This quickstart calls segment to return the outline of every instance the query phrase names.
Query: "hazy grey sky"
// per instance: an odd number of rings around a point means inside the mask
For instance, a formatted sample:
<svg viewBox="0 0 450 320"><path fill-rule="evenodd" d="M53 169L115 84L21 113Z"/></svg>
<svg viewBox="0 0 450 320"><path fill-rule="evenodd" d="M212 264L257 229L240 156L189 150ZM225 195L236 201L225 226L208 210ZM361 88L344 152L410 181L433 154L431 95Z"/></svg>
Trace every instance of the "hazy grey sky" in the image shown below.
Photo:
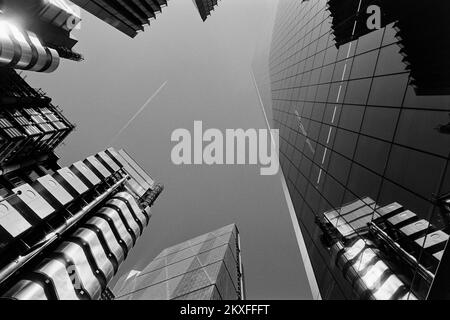
<svg viewBox="0 0 450 320"><path fill-rule="evenodd" d="M119 275L134 267L143 267L165 248L234 222L238 225L241 233L248 299L293 299L310 298L310 294L281 187L279 176L260 176L258 166L174 166L169 156L174 145L170 140L172 131L178 128L192 129L195 120L202 120L204 128L265 128L265 123L251 78L250 71L256 48L263 49L261 42L271 34L271 17L274 13L276 0L222 0L210 18L203 24L191 0L170 0L169 4L147 30L134 39L130 39L101 21L83 12L81 28L77 33L79 43L76 48L85 55L86 61L79 63L63 61L58 71L53 74L30 74L29 79L33 86L43 88L65 112L66 117L77 124L77 129L58 151L65 165L106 148L110 140L163 83L167 84L149 106L116 141L114 147L124 147L156 180L165 184L166 188L154 207L152 220L149 227L120 271Z"/></svg>

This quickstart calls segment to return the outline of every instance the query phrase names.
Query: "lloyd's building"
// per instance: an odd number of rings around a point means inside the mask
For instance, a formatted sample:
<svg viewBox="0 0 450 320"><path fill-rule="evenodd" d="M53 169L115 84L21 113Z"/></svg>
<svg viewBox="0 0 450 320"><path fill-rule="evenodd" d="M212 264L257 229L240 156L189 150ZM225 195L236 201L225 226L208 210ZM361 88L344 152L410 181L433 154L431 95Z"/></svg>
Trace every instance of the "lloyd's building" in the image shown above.
<svg viewBox="0 0 450 320"><path fill-rule="evenodd" d="M150 208L163 189L123 150L107 149L67 166L59 165L55 150L73 130L74 126L64 116L62 112L42 90L37 90L28 85L15 69L43 72L51 72L57 68L61 58L81 60L82 56L73 50L76 41L69 35L80 19L65 1L6 0L0 2L0 240L0 297L7 299L71 299L75 300L108 298L107 286L131 251L148 224L151 216Z"/></svg>

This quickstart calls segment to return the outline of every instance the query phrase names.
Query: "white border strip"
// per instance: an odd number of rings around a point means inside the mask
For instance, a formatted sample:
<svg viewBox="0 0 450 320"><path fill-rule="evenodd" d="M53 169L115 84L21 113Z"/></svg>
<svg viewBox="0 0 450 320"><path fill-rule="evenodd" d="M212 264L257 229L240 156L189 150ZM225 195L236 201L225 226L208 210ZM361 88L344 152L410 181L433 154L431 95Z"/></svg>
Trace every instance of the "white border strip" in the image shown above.
<svg viewBox="0 0 450 320"><path fill-rule="evenodd" d="M314 300L322 300L322 299L317 282L308 253L298 220L286 182L286 181L280 165L279 167L281 172L279 173L283 190L296 237L300 252L303 261L311 292ZM272 139L272 143L278 148L272 135L271 127L269 122L267 116L261 96L256 81L253 70L251 70L252 79L257 93L266 123L268 129L271 135Z"/></svg>

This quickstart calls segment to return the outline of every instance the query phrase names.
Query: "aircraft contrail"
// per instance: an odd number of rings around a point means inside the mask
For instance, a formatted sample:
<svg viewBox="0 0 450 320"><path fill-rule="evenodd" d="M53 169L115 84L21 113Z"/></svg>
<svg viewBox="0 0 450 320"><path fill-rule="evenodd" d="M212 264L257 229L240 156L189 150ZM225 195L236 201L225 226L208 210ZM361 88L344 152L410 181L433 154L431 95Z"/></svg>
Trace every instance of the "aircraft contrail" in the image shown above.
<svg viewBox="0 0 450 320"><path fill-rule="evenodd" d="M111 140L108 144L108 146L111 146L117 139L131 124L137 117L138 115L142 113L152 100L158 95L160 91L164 88L168 81L165 81L156 91L144 104L134 115L119 131Z"/></svg>
<svg viewBox="0 0 450 320"><path fill-rule="evenodd" d="M312 153L315 154L315 150L312 145L310 140L309 139L306 131L302 123L302 119L297 110L295 110L295 113L297 117L297 119L299 123L300 128L303 134L306 138L306 142L308 145Z"/></svg>

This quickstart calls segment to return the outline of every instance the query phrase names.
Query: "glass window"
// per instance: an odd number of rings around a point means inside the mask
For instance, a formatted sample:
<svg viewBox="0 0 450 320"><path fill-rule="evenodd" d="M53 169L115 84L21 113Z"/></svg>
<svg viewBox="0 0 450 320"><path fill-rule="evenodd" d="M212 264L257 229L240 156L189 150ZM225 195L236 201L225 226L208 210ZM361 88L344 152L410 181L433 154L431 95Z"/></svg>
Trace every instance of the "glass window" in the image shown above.
<svg viewBox="0 0 450 320"><path fill-rule="evenodd" d="M348 80L349 78L350 71L352 70L352 66L353 60L354 59L350 58L336 63L334 72L333 79L334 82L339 81Z"/></svg>
<svg viewBox="0 0 450 320"><path fill-rule="evenodd" d="M378 195L379 190L381 183L381 177L362 167L356 164L353 164L351 172L348 187L352 191L352 195L348 191L345 197L344 202L349 202L355 200L354 194L362 199L366 197L370 197L372 199L376 199Z"/></svg>
<svg viewBox="0 0 450 320"><path fill-rule="evenodd" d="M320 195L317 190L314 186L310 184L307 190L306 197L306 201L311 209L314 211L312 212L317 212L319 204L320 199L321 199ZM315 226L315 222L316 221L312 221L314 224L310 225L312 227ZM318 169L315 165L314 168ZM314 175L314 180L316 176L317 175ZM315 170L311 171L314 173Z"/></svg>
<svg viewBox="0 0 450 320"><path fill-rule="evenodd" d="M311 119L318 121L322 121L324 110L325 112L325 103L321 103L317 102L315 103L314 104L313 111L311 115ZM319 96L319 92L318 91L317 96ZM318 90L321 91L321 89ZM320 99L319 101L321 101Z"/></svg>
<svg viewBox="0 0 450 320"><path fill-rule="evenodd" d="M374 31L370 32L370 33L360 37L358 40L357 48L356 53L357 54L371 50L376 49L380 47L383 36L384 30L382 27L381 29Z"/></svg>
<svg viewBox="0 0 450 320"><path fill-rule="evenodd" d="M351 79L369 77L373 76L375 67L377 61L378 51L373 51L359 55L354 58L353 66L351 72ZM350 73L350 69L348 69L346 73Z"/></svg>
<svg viewBox="0 0 450 320"><path fill-rule="evenodd" d="M325 51L323 51L315 55L313 68L315 69L320 67L322 66L324 61Z"/></svg>
<svg viewBox="0 0 450 320"><path fill-rule="evenodd" d="M400 54L400 47L396 44L391 45L381 49L379 56L375 73L376 76L391 74L395 73L406 72L406 64L403 62L404 56Z"/></svg>
<svg viewBox="0 0 450 320"><path fill-rule="evenodd" d="M334 152L331 152L330 160L328 169L328 173L332 176L338 181L342 184L344 185L347 183L348 175L350 171L351 163L349 160L338 154Z"/></svg>
<svg viewBox="0 0 450 320"><path fill-rule="evenodd" d="M349 158L352 158L355 150L357 138L357 135L348 131L342 130L343 129L338 129L335 140L333 148L335 151Z"/></svg>
<svg viewBox="0 0 450 320"><path fill-rule="evenodd" d="M332 209L339 208L342 204L342 202L345 191L344 187L340 183L329 175L325 173L324 177L323 196L327 199L322 201L320 209L320 213L323 213Z"/></svg>
<svg viewBox="0 0 450 320"><path fill-rule="evenodd" d="M338 50L334 45L330 47L326 50L324 65L327 65L335 62L337 58Z"/></svg>
<svg viewBox="0 0 450 320"><path fill-rule="evenodd" d="M384 180L381 191L379 199L377 203L383 206L396 202L400 204L407 209L417 214L421 218L427 220L429 217L429 210L431 207L431 203L400 187L388 181Z"/></svg>
<svg viewBox="0 0 450 320"><path fill-rule="evenodd" d="M436 111L410 110L406 109L401 112L395 141L400 144L410 146L422 150L434 153L446 157L450 154L450 135L440 131L440 126L450 124L450 117L448 116L448 112Z"/></svg>
<svg viewBox="0 0 450 320"><path fill-rule="evenodd" d="M337 83L332 83L330 87L330 91L328 97L328 102L333 103L342 103L344 96L347 84L347 82L335 82Z"/></svg>
<svg viewBox="0 0 450 320"><path fill-rule="evenodd" d="M382 175L384 171L390 148L389 144L379 140L374 139L361 135L359 138L358 145L355 157L355 161L356 161L364 166L369 168L379 174Z"/></svg>
<svg viewBox="0 0 450 320"><path fill-rule="evenodd" d="M450 111L450 95L442 96L418 96L415 92L413 86L408 86L408 87L405 99L404 106L410 108L432 108L445 109Z"/></svg>
<svg viewBox="0 0 450 320"><path fill-rule="evenodd" d="M355 55L356 43L356 39L355 41L344 43L346 44L341 45L339 49L338 56L337 60L339 61L345 59L346 59ZM351 44L351 48L350 49L350 44Z"/></svg>
<svg viewBox="0 0 450 320"><path fill-rule="evenodd" d="M302 174L306 177L309 177L310 172L312 163L307 157L303 157L302 162L300 166L300 170Z"/></svg>
<svg viewBox="0 0 450 320"><path fill-rule="evenodd" d="M355 131L359 132L362 122L364 114L364 111L365 107L356 105L344 105L342 108L341 115L339 121L339 127L347 129L353 131Z"/></svg>
<svg viewBox="0 0 450 320"><path fill-rule="evenodd" d="M388 140L392 140L394 134L399 113L399 109L387 108L371 107L367 107L364 118L362 130L361 129L362 133L375 137L382 139Z"/></svg>
<svg viewBox="0 0 450 320"><path fill-rule="evenodd" d="M388 166L387 177L412 191L431 199L433 195L438 189L446 161L423 153L411 150L398 146L393 146Z"/></svg>
<svg viewBox="0 0 450 320"><path fill-rule="evenodd" d="M330 64L330 65L323 67L320 79L320 83L324 83L331 82L335 65L334 64Z"/></svg>
<svg viewBox="0 0 450 320"><path fill-rule="evenodd" d="M355 80L349 81L348 86L348 88L345 97L345 102L351 104L366 104L369 93L370 85L372 80L370 79L363 79L361 80Z"/></svg>
<svg viewBox="0 0 450 320"><path fill-rule="evenodd" d="M443 185L440 194L441 195L450 193L450 165L448 165L447 168L447 172L444 178Z"/></svg>
<svg viewBox="0 0 450 320"><path fill-rule="evenodd" d="M374 78L371 90L369 101L369 105L376 105L385 106L400 107L404 96L408 81L408 74L401 74L399 75L394 75Z"/></svg>

